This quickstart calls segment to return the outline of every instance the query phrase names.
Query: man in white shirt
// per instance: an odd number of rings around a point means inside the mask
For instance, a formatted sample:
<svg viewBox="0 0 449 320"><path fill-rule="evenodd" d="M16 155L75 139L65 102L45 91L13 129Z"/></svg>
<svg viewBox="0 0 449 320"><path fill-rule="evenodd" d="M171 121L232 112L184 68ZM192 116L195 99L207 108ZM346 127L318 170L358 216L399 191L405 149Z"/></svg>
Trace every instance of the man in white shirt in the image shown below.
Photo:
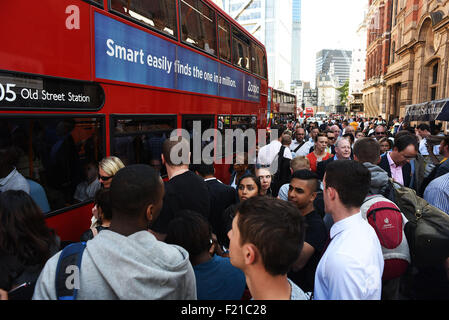
<svg viewBox="0 0 449 320"><path fill-rule="evenodd" d="M29 194L30 194L30 186L26 179L22 175L15 167L14 165L17 161L17 155L13 146L8 145L2 141L0 144L0 192L4 192L10 190L22 190Z"/></svg>
<svg viewBox="0 0 449 320"><path fill-rule="evenodd" d="M295 140L293 140L290 146L290 151L292 152L292 156L293 158L299 156L305 156L311 152L309 152L310 148L314 145L309 141L305 141L305 129L301 127L297 127L295 131Z"/></svg>
<svg viewBox="0 0 449 320"><path fill-rule="evenodd" d="M270 144L266 145L259 150L258 154L257 163L263 166L270 166L280 150L282 145L281 142L282 138L283 128L273 127L273 130L278 130L278 138L270 142ZM284 151L284 157L291 160L292 156L290 148L286 147Z"/></svg>
<svg viewBox="0 0 449 320"><path fill-rule="evenodd" d="M330 163L327 167L323 182L323 194L325 205L325 212L331 213L334 223L330 230L330 241L318 265L315 276L314 299L319 300L381 300L382 278L384 262L380 243L374 230L367 221L362 218L360 211L360 207L368 193L371 180L371 176L369 170L361 164L352 160L338 160Z"/></svg>
<svg viewBox="0 0 449 320"><path fill-rule="evenodd" d="M419 153L424 156L429 156L429 153L426 145L428 136L431 136L430 127L429 125L423 123L423 124L418 125L417 130L417 135L419 135L422 139L420 140L419 147ZM439 145L435 145L433 148L433 153L435 154L439 154Z"/></svg>

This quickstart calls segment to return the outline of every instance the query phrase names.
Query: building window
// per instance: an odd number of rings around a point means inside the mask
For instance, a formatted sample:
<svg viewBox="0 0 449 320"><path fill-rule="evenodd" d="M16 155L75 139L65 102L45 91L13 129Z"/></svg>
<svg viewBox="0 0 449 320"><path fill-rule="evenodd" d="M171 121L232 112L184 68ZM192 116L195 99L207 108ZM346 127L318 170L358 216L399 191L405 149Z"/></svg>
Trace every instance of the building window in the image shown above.
<svg viewBox="0 0 449 320"><path fill-rule="evenodd" d="M439 63L437 62L430 66L430 70L432 70L429 88L430 88L430 99L431 101L436 100L437 96L438 86L438 79Z"/></svg>
<svg viewBox="0 0 449 320"><path fill-rule="evenodd" d="M392 43L391 57L390 61L392 61L389 63L393 64L395 61L395 42Z"/></svg>

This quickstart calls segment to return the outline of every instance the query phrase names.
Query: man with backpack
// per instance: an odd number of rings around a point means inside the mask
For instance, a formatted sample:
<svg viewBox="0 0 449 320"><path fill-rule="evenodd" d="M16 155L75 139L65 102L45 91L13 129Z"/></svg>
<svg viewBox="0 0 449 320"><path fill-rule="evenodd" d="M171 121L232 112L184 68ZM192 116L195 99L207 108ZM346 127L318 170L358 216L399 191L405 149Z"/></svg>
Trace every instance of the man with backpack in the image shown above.
<svg viewBox="0 0 449 320"><path fill-rule="evenodd" d="M185 249L158 241L154 235L147 230L148 226L157 218L163 202L164 185L157 171L147 165L131 165L122 169L115 175L110 188L112 215L110 229L102 231L93 239L85 243L72 244L48 260L37 282L33 298L35 300L98 300L119 300L196 299L196 290L195 277L188 253Z"/></svg>
<svg viewBox="0 0 449 320"><path fill-rule="evenodd" d="M291 136L287 134L283 134L281 137L281 147L278 154L274 159L270 167L270 171L272 175L271 191L273 196L277 198L281 186L290 181L291 173L290 164L292 159L285 157L284 150L289 148L289 146L291 143Z"/></svg>
<svg viewBox="0 0 449 320"><path fill-rule="evenodd" d="M313 144L310 142L305 140L306 132L305 134L305 129L301 127L297 127L295 131L294 138L295 138L292 142L290 146L290 149L292 153L293 157L293 158L299 156L305 156L310 153L309 152L310 149Z"/></svg>
<svg viewBox="0 0 449 320"><path fill-rule="evenodd" d="M405 234L404 229L405 225L408 221L394 202L383 196L389 192L389 178L387 173L377 165L380 160L380 145L376 140L369 138L364 138L357 140L354 146L354 159L364 165L371 172L371 180L369 192L361 208L362 217L368 221L375 230L381 244L384 261L384 269L382 277L382 299L387 300L395 300L399 299L399 293L401 276L406 272L411 260L408 243Z"/></svg>
<svg viewBox="0 0 449 320"><path fill-rule="evenodd" d="M336 160L327 166L323 182L323 191L325 210L332 216L334 223L330 230L330 238L316 270L314 289L314 299L319 300L379 300L381 296L381 281L384 265L384 261L380 244L375 231L361 215L360 208L368 192L370 183L370 172L361 164L352 160Z"/></svg>

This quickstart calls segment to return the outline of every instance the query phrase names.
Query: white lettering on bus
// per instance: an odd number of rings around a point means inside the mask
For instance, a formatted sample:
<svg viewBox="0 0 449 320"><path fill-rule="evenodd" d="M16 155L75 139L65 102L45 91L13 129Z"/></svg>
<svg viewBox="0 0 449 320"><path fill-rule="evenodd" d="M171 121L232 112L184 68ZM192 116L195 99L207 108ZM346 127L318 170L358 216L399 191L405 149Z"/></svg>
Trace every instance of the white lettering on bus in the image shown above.
<svg viewBox="0 0 449 320"><path fill-rule="evenodd" d="M143 64L144 63L143 58L144 53L142 49L139 50L141 51L136 50L128 49L119 45L114 45L114 40L110 39L108 39L106 44L108 48L107 52L106 52L108 56L117 58L118 59L127 61L135 63L139 63Z"/></svg>
<svg viewBox="0 0 449 320"><path fill-rule="evenodd" d="M248 92L251 92L255 94L259 94L259 86L255 85L253 85L249 80L248 83Z"/></svg>
<svg viewBox="0 0 449 320"><path fill-rule="evenodd" d="M80 10L78 6L74 5L71 5L67 7L65 13L67 14L71 14L67 17L66 22L66 27L69 31L74 29L79 30L80 28Z"/></svg>
<svg viewBox="0 0 449 320"><path fill-rule="evenodd" d="M90 98L91 97L80 94L74 94L71 92L68 93L69 98L68 101L73 102L77 102L90 103Z"/></svg>

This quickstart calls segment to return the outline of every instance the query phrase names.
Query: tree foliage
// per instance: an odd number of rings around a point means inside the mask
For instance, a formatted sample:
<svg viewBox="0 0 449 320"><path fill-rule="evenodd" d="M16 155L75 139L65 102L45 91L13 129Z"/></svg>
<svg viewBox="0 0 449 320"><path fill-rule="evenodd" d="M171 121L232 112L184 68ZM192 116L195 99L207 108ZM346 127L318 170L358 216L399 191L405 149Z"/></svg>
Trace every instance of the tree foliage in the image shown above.
<svg viewBox="0 0 449 320"><path fill-rule="evenodd" d="M344 106L347 106L349 93L349 81L350 80L346 81L344 85L336 89L340 92L339 96L340 100L340 104Z"/></svg>

